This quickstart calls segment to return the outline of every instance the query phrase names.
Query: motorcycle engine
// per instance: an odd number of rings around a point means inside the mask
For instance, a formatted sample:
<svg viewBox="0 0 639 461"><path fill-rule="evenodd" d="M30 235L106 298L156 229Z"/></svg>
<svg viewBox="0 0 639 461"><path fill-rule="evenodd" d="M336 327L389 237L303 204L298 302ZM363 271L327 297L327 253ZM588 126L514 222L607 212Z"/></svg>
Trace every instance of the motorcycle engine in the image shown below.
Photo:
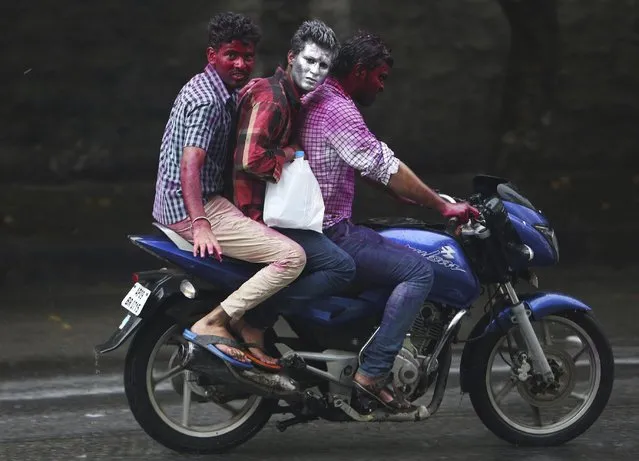
<svg viewBox="0 0 639 461"><path fill-rule="evenodd" d="M392 368L393 380L393 385L398 389L402 391L404 395L408 397L413 393L420 378L420 363L415 355L406 348L402 348L396 357Z"/></svg>
<svg viewBox="0 0 639 461"><path fill-rule="evenodd" d="M410 331L410 344L405 344L396 357L392 370L393 376L393 383L396 388L402 391L406 398L410 398L415 392L419 382L421 365L425 358L431 354L442 334L444 326L442 311L439 306L431 303L425 303L420 313L415 320Z"/></svg>
<svg viewBox="0 0 639 461"><path fill-rule="evenodd" d="M410 330L410 341L417 350L419 355L427 356L432 353L437 342L441 336L444 328L444 324L442 312L439 306L431 303L425 303L420 313L416 318Z"/></svg>

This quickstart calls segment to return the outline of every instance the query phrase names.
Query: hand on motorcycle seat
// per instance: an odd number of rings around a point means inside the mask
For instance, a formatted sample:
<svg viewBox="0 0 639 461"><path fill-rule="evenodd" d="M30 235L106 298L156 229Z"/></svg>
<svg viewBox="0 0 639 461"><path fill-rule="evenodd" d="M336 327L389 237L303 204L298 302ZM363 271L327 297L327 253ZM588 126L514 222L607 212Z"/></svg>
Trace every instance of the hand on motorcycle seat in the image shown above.
<svg viewBox="0 0 639 461"><path fill-rule="evenodd" d="M193 224L193 255L196 256L205 257L208 250L208 254L221 262L222 260L222 250L220 245L212 231L210 225L207 221L198 221Z"/></svg>

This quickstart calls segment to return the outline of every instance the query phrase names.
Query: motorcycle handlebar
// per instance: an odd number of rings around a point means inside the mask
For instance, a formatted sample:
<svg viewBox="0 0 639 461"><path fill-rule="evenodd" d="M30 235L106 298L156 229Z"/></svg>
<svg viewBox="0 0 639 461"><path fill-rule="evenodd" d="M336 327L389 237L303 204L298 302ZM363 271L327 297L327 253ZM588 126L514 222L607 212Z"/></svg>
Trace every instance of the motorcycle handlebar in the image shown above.
<svg viewBox="0 0 639 461"><path fill-rule="evenodd" d="M459 218L455 217L448 219L445 228L445 232L453 236L459 235L461 233L465 230L465 234L477 234L483 233L486 229L482 224L484 220L480 209L480 214L479 218L475 218L471 215L470 215L467 223L461 225ZM458 203L464 200L454 198L449 195L438 192L438 194L441 198L450 203ZM460 231L459 227L466 228Z"/></svg>
<svg viewBox="0 0 639 461"><path fill-rule="evenodd" d="M450 235L454 236L457 235L457 229L459 226L459 219L455 217L448 219L445 229L445 232Z"/></svg>
<svg viewBox="0 0 639 461"><path fill-rule="evenodd" d="M445 232L452 236L457 236L461 234L467 236L475 236L482 239L491 235L488 229L484 224L482 217L476 219L471 216L468 222L464 224L460 224L459 219L455 217L448 220L446 225Z"/></svg>

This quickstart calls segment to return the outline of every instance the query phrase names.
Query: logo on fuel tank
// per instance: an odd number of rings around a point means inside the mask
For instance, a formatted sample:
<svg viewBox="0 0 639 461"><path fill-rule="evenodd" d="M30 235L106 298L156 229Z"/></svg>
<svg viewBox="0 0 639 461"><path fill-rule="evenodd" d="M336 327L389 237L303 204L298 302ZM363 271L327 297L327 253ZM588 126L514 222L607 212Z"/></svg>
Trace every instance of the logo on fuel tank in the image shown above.
<svg viewBox="0 0 639 461"><path fill-rule="evenodd" d="M455 249L450 246L446 245L439 250L441 256L446 259L450 260L454 259L455 253Z"/></svg>
<svg viewBox="0 0 639 461"><path fill-rule="evenodd" d="M414 248L409 246L409 247L423 256L431 262L445 267L452 271L467 272L460 266L452 261L455 257L456 252L454 248L448 245L442 247L429 253L419 249Z"/></svg>

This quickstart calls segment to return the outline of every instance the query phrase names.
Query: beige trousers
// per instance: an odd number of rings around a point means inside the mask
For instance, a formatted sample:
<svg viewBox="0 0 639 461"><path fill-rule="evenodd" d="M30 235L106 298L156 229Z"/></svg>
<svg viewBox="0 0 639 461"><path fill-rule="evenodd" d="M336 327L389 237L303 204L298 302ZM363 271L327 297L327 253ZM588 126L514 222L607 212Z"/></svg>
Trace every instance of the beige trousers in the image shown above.
<svg viewBox="0 0 639 461"><path fill-rule="evenodd" d="M238 319L247 311L255 307L291 283L300 275L306 263L306 256L301 246L287 237L247 217L229 201L221 196L215 196L205 204L205 214L211 220L213 233L221 246L223 255L249 262L268 264L242 285L220 304L225 312L234 319ZM183 221L168 226L192 243L193 237L189 218Z"/></svg>

